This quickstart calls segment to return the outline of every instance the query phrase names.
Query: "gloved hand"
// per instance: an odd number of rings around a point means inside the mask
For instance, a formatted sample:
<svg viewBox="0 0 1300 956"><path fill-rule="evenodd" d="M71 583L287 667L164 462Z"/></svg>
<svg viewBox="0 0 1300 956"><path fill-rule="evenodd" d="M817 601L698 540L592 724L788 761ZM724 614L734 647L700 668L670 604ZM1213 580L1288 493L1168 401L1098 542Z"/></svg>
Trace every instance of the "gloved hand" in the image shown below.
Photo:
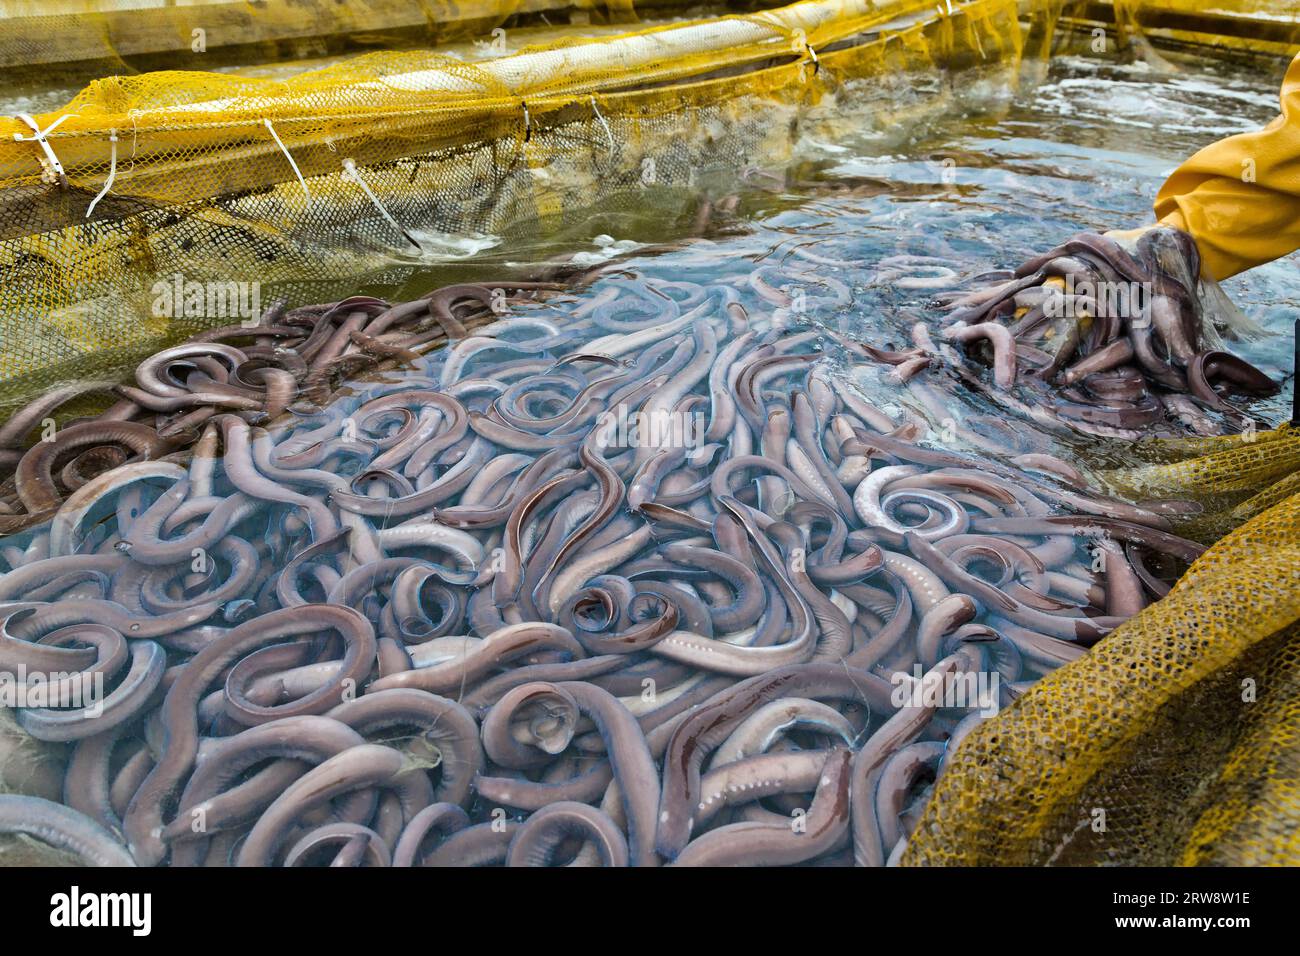
<svg viewBox="0 0 1300 956"><path fill-rule="evenodd" d="M1202 322L1200 256L1192 236L1162 223L1133 230L1077 234L1057 247L1020 265L1010 276L952 301L943 338L967 343L986 339L992 347L999 384L1006 385L1008 368L1026 371L1024 384L1049 383L1056 389L1055 412L1081 431L1131 439L1171 417L1198 432L1220 432L1226 429L1205 415L1202 408L1239 416L1220 392L1272 395L1277 386L1258 370L1220 348L1212 326Z"/></svg>

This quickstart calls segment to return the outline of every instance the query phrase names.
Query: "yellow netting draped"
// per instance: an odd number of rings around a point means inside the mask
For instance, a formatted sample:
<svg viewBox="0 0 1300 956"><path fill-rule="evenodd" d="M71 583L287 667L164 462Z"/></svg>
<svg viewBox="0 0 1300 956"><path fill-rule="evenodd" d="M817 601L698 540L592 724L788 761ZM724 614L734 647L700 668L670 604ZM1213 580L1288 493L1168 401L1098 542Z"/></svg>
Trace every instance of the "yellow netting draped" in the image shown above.
<svg viewBox="0 0 1300 956"><path fill-rule="evenodd" d="M1300 494L1294 493L1300 469L1300 434L1285 426L1273 433L1211 441L1202 455L1136 470L1123 477L1176 494L1192 493L1206 501L1222 500L1221 522L1249 519L1212 546L1165 597L1116 630L1080 659L1047 676L1002 713L979 726L957 749L902 860L911 865L1177 864L1294 864L1300 857L1300 622Z"/></svg>

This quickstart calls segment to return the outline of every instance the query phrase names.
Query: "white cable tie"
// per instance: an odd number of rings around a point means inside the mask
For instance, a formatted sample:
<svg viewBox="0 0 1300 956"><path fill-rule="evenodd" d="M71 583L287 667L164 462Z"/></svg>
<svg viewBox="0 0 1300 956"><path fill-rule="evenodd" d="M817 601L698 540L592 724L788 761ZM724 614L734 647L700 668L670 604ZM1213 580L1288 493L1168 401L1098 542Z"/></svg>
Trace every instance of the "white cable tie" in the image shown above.
<svg viewBox="0 0 1300 956"><path fill-rule="evenodd" d="M110 166L108 174L103 186L99 192L90 203L84 217L89 219L98 203L109 193L115 179L117 162L117 147L118 137L116 129L111 129L110 134Z"/></svg>
<svg viewBox="0 0 1300 956"><path fill-rule="evenodd" d="M52 132L63 122L71 116L76 114L65 114L61 116L43 131L29 114L23 113L12 114L28 126L33 132L33 136L25 136L19 133L13 133L13 139L18 142L33 142L39 145L45 155L47 164L53 175L57 176L63 186L67 187L67 178L62 165L47 139L48 134Z"/></svg>
<svg viewBox="0 0 1300 956"><path fill-rule="evenodd" d="M286 157L306 197L309 208L312 201L310 192L303 176L295 160L278 135L274 128L271 120L264 118L263 122L277 145Z"/></svg>
<svg viewBox="0 0 1300 956"><path fill-rule="evenodd" d="M590 98L594 114L597 119L603 128L608 140L609 148L609 155L612 156L615 150L615 144L610 127L599 109L594 93Z"/></svg>
<svg viewBox="0 0 1300 956"><path fill-rule="evenodd" d="M418 251L423 252L422 246L397 221L386 209L361 176L354 161L350 158L345 158L341 163L348 177L358 184L386 221L405 237Z"/></svg>

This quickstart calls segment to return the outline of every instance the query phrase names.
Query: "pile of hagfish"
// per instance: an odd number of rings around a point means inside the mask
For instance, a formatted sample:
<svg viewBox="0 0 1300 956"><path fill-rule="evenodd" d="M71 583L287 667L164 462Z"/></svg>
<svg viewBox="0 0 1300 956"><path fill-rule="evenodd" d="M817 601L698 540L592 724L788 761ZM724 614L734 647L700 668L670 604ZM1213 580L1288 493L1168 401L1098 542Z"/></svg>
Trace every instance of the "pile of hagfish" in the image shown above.
<svg viewBox="0 0 1300 956"><path fill-rule="evenodd" d="M27 734L68 748L62 793L0 796L0 832L25 832L93 863L152 865L883 865L900 859L934 781L977 723L1167 591L1172 577L1203 550L1168 530L1177 505L1123 503L1094 493L1074 467L1042 451L1001 463L935 447L922 421L893 419L852 384L846 370L869 357L861 344L807 317L846 308L846 288L822 281L800 315L781 286L814 282L787 262L726 283L696 284L628 273L586 274L581 295L544 282L454 285L401 305L366 297L272 313L257 328L223 327L150 357L102 415L34 434L78 389L51 391L2 428L6 539L0 541L0 677L60 672L50 691L102 674L106 697L87 707L26 706L16 716ZM972 683L993 688L993 700L947 693Z"/></svg>
<svg viewBox="0 0 1300 956"><path fill-rule="evenodd" d="M1237 432L1252 427L1252 421L1231 399L1235 396L1257 398L1277 394L1279 386L1261 371L1223 348L1213 322L1206 322L1200 299L1200 257L1193 239L1179 230L1163 227L1147 230L1128 248L1109 236L1084 232L1013 270L989 272L970 280L976 289L938 294L932 304L948 310L936 340L927 322L912 326L912 346L898 350L867 347L869 358L895 367L891 377L904 383L926 368L952 368L973 387L1046 429L1065 427L1083 434L1125 440L1190 433L1206 436ZM939 259L903 256L882 264L882 275L907 289L946 288L957 275L952 267ZM992 381L968 368L954 346L976 347L992 366Z"/></svg>

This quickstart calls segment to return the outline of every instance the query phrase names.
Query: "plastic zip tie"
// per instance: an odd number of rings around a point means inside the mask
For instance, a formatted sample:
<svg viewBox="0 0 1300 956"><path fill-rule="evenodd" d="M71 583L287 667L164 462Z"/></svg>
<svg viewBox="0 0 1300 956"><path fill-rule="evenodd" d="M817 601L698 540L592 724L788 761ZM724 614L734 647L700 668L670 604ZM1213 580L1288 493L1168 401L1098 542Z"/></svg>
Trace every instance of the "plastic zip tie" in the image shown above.
<svg viewBox="0 0 1300 956"><path fill-rule="evenodd" d="M423 252L423 248L411 235L386 209L361 176L354 161L350 158L346 158L341 162L348 177L357 183L385 220L407 239L418 251Z"/></svg>

